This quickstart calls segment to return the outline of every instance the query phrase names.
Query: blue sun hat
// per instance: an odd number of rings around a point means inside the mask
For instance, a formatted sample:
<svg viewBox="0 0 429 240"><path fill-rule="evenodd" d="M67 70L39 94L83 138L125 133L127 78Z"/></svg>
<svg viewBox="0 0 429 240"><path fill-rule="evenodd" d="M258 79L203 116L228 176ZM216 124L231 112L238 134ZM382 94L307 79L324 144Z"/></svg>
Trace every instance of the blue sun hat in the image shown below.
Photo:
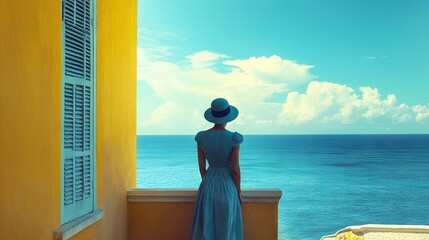
<svg viewBox="0 0 429 240"><path fill-rule="evenodd" d="M232 121L238 116L239 112L237 108L229 104L227 100L223 98L218 98L213 100L211 104L211 108L207 109L204 114L205 119L210 122L217 124L227 123L228 122Z"/></svg>

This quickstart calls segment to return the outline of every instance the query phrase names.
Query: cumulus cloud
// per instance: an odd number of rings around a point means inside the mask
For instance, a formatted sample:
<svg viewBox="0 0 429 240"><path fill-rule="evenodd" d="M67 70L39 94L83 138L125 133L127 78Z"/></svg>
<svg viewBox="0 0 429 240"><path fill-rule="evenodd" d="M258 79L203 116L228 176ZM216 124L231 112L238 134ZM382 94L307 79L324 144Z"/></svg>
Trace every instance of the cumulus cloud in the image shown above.
<svg viewBox="0 0 429 240"><path fill-rule="evenodd" d="M235 59L225 54L203 51L192 54L173 62L157 55L170 54L167 47L154 54L146 49L138 48L138 78L140 86L144 85L147 89L139 99L138 132L149 134L164 134L192 133L210 126L201 116L215 97L224 97L240 109L240 115L234 123L234 129L257 133L296 133L310 131L317 132L320 124L327 127L325 132L329 133L333 126L350 126L344 131L351 132L358 126L382 126L387 128L395 124L404 124L420 126L427 132L429 125L429 105L410 106L399 102L394 94L383 96L378 89L367 86L354 89L348 86L331 82L316 81L317 77L309 73L313 66L281 58L277 55ZM301 93L296 90L306 86L305 92ZM272 102L273 97L282 97ZM368 128L369 133L374 129Z"/></svg>
<svg viewBox="0 0 429 240"><path fill-rule="evenodd" d="M224 61L224 64L234 66L239 68L242 72L255 77L269 82L286 84L289 89L305 83L316 77L309 73L310 69L314 67L312 66L303 64L299 64L294 61L283 59L276 55L269 57L252 57L248 59L240 60L230 60Z"/></svg>
<svg viewBox="0 0 429 240"><path fill-rule="evenodd" d="M425 106L421 105L417 105L411 108L416 115L416 120L417 122L421 122L425 121L429 119L429 105Z"/></svg>
<svg viewBox="0 0 429 240"><path fill-rule="evenodd" d="M345 124L356 123L368 123L370 122L384 124L399 123L408 121L421 122L429 119L429 106L423 106L419 105L412 107L402 104L398 104L395 95L391 94L384 99L381 96L378 89L369 87L359 87L360 93L356 93L354 89L346 86L330 82L324 82L312 81L309 84L305 93L289 92L281 112L278 117L279 124L294 124L315 123L319 122L326 123L341 123Z"/></svg>
<svg viewBox="0 0 429 240"><path fill-rule="evenodd" d="M201 113L209 106L212 99L222 96L226 98L240 109L241 113L235 124L239 125L258 124L265 121L272 121L271 117L277 115L281 108L280 104L267 103L265 100L275 93L287 92L288 86L293 85L305 84L313 77L309 72L310 66L296 63L292 61L284 60L277 56L220 61L228 57L227 55L204 51L186 56L189 61L181 62L181 64L165 61L150 61L144 50L138 49L138 80L142 81L148 85L163 102L158 107L149 113L144 113L151 118L146 118L141 126L163 126L168 125L171 129L175 125L189 125L188 130L194 127L200 126L205 123ZM228 65L231 69L226 72L215 71L214 64ZM262 66L253 71L250 66L255 66L258 62ZM169 119L176 119L173 123Z"/></svg>
<svg viewBox="0 0 429 240"><path fill-rule="evenodd" d="M356 100L357 96L354 92L354 90L346 86L327 82L321 82L313 81L308 85L306 93L300 94L297 92L290 92L287 96L286 102L284 103L282 111L279 115L278 122L285 123L292 123L296 124L305 123L317 119L321 116L325 118L323 121L329 121L325 117L334 118L341 118L346 122L350 119L352 112L351 108L347 107L347 103Z"/></svg>
<svg viewBox="0 0 429 240"><path fill-rule="evenodd" d="M228 56L227 55L214 53L207 51L200 51L202 52L194 53L196 54L186 56L186 58L190 60L191 62L192 67L197 68L205 68L209 67L213 65L217 62L217 60L224 58L228 58Z"/></svg>

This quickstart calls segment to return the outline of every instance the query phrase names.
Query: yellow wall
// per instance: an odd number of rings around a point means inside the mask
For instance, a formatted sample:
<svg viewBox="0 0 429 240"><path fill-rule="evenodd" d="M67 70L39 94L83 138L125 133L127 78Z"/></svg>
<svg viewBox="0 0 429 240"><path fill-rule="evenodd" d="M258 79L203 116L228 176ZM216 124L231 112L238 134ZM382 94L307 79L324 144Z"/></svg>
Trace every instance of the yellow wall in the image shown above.
<svg viewBox="0 0 429 240"><path fill-rule="evenodd" d="M98 18L97 31L97 109L97 174L98 206L104 209L104 216L101 221L102 227L97 229L95 239L126 239L127 231L127 190L135 186L136 178L136 87L137 61L137 0L103 0L97 2L97 14Z"/></svg>
<svg viewBox="0 0 429 240"><path fill-rule="evenodd" d="M60 170L61 110L61 0L1 0L0 6L0 239L52 239L54 230L60 226ZM77 235L72 239L126 239L127 230L126 203L126 191L135 185L136 60L136 0L99 0L97 12L98 17L97 36L97 167L97 206L104 209L105 214L102 220Z"/></svg>
<svg viewBox="0 0 429 240"><path fill-rule="evenodd" d="M257 240L261 239L268 240L278 240L278 203L245 203L242 208L243 226L244 234L246 240Z"/></svg>
<svg viewBox="0 0 429 240"><path fill-rule="evenodd" d="M170 202L128 202L128 226L129 240L151 239L164 240L173 239L178 240L185 239L189 239L189 234L192 218L194 203L192 202L178 202L174 203Z"/></svg>
<svg viewBox="0 0 429 240"><path fill-rule="evenodd" d="M128 226L129 240L150 239L166 240L171 239L184 240L189 238L189 234L192 218L194 202L128 202ZM243 203L242 208L243 225L244 235L246 240L277 240L278 236L278 203Z"/></svg>
<svg viewBox="0 0 429 240"><path fill-rule="evenodd" d="M51 239L55 228L59 226L60 218L60 133L61 63L61 27L60 2L52 0L5 1L1 0L0 6L0 116L0 239Z"/></svg>

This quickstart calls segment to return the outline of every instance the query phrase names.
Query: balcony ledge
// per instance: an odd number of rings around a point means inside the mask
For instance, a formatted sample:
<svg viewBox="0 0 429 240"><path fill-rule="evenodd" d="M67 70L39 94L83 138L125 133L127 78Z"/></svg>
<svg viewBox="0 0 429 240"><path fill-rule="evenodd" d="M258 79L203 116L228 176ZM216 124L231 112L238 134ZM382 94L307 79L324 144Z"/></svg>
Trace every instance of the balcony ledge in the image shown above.
<svg viewBox="0 0 429 240"><path fill-rule="evenodd" d="M338 236L345 233L350 232L357 236L363 236L362 239L411 239L415 240L420 239L429 239L429 226L425 225L395 225L373 224L365 224L367 225L355 226L350 226L340 230L334 234L321 237L321 240L331 240L338 239ZM365 237L366 234L371 234L372 236Z"/></svg>
<svg viewBox="0 0 429 240"><path fill-rule="evenodd" d="M128 191L127 195L128 199L128 202L194 202L197 191L196 189L192 189L156 188L136 188ZM282 195L282 191L276 188L270 189L259 188L257 189L243 189L242 193L243 203L278 203Z"/></svg>

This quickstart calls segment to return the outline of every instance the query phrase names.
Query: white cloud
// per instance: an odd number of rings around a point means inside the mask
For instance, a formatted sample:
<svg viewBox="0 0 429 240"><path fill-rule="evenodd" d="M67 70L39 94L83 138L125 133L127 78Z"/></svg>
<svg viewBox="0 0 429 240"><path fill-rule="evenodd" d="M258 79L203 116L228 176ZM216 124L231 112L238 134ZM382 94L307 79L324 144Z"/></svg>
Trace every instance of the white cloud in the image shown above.
<svg viewBox="0 0 429 240"><path fill-rule="evenodd" d="M393 123L399 123L409 121L421 122L429 118L429 106L423 106L419 105L412 107L402 104L397 104L396 97L392 94L388 95L386 99L382 99L381 95L376 88L364 87L359 88L361 95L359 95L351 88L344 85L328 82L322 82L312 81L309 84L305 93L292 92L288 93L287 97L282 110L278 117L279 123L286 124L330 123L341 123L345 124L356 123L367 123L384 124L389 125Z"/></svg>
<svg viewBox="0 0 429 240"><path fill-rule="evenodd" d="M218 59L227 58L229 57L227 55L214 53L207 51L202 51L185 57L191 61L191 63L192 67L197 68L204 68L209 67L213 65L217 62Z"/></svg>
<svg viewBox="0 0 429 240"><path fill-rule="evenodd" d="M142 62L155 61L160 61L164 60L173 55L173 51L178 49L166 43L174 41L179 41L183 38L175 33L165 31L153 30L145 28L138 28L138 42L142 45L138 49L138 61ZM161 41L164 44L160 44Z"/></svg>
<svg viewBox="0 0 429 240"><path fill-rule="evenodd" d="M416 120L417 122L421 122L429 120L429 105L427 106L417 105L412 108L413 111L416 115Z"/></svg>
<svg viewBox="0 0 429 240"><path fill-rule="evenodd" d="M248 59L242 60L230 60L224 61L224 64L234 66L240 68L242 72L255 77L264 81L275 83L279 83L286 84L289 89L305 83L316 77L309 73L310 69L314 67L312 66L301 64L296 63L296 62L284 59L276 55L269 57L252 57Z"/></svg>
<svg viewBox="0 0 429 240"><path fill-rule="evenodd" d="M266 103L265 99L276 93L286 92L286 86L304 84L313 77L308 71L311 67L282 59L277 56L225 61L234 68L225 73L214 70L213 65L221 59L227 58L227 55L203 51L185 57L190 60L190 64L185 63L179 64L160 60L150 61L145 51L138 49L138 80L145 82L163 102L159 107L150 112L146 111L143 123L138 125L144 130L153 129L155 125L162 132L174 131L175 128L186 128L186 131L195 131L197 127L204 125L205 121L202 116L204 111L210 104L211 100L217 97L224 97L239 108L241 113L234 124L244 126L252 125L266 121L272 121L280 110L281 105ZM256 71L250 71L249 67L256 62L263 62L263 67L274 70L272 73L261 68Z"/></svg>
<svg viewBox="0 0 429 240"><path fill-rule="evenodd" d="M330 121L326 118L338 119L342 119L343 122L348 122L352 113L352 109L345 105L349 102L354 102L357 97L353 92L355 91L347 86L326 82L322 82L312 81L308 86L305 94L300 94L297 92L290 92L288 95L278 119L280 123L289 123L296 124L305 123L316 119L324 121Z"/></svg>
<svg viewBox="0 0 429 240"><path fill-rule="evenodd" d="M158 57L149 51L138 48L138 80L147 87L138 103L139 110L138 134L189 134L211 126L203 119L203 113L209 106L211 101L217 97L224 97L240 109L240 116L233 122L235 130L256 133L284 133L321 132L330 133L332 129L342 127L348 132L353 132L356 128L364 126L376 126L383 130L394 129L394 124L408 124L407 126L422 126L424 131L429 132L429 105L409 106L403 103L399 103L393 93L383 98L377 88L361 87L356 90L348 86L330 82L315 81L315 77L310 72L313 66L302 64L276 56L264 57L252 57L245 59L232 59L227 55L206 51L198 52L176 62L167 61L165 57ZM273 96L284 96L285 102L267 102ZM307 86L305 93L299 93L296 89L303 86ZM224 66L224 71L217 70L219 66ZM365 131L372 132L373 128L369 127ZM158 51L160 55L170 53ZM327 128L321 129L320 124Z"/></svg>

